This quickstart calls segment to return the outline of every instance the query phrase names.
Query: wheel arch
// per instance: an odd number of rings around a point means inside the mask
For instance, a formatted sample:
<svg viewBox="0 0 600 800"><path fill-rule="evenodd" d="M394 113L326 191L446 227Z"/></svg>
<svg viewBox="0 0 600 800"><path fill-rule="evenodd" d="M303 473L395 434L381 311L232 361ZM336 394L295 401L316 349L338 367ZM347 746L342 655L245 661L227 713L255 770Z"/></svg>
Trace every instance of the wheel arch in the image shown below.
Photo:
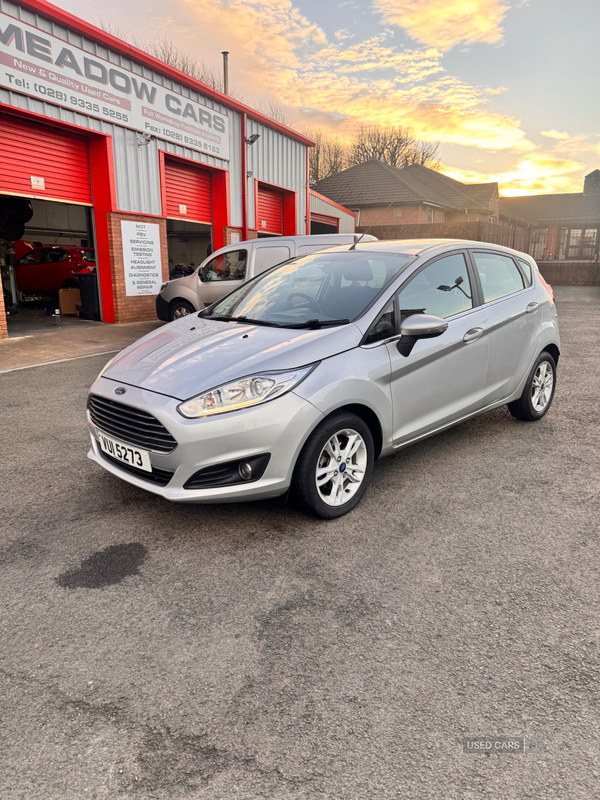
<svg viewBox="0 0 600 800"><path fill-rule="evenodd" d="M544 347L542 352L545 351L549 353L553 358L556 364L558 364L560 353L560 351L557 345L553 343L549 343Z"/></svg>
<svg viewBox="0 0 600 800"><path fill-rule="evenodd" d="M328 413L321 422L337 413L346 411L354 414L364 421L370 429L373 439L375 451L375 459L377 459L381 453L383 444L383 430L379 419L376 413L369 407L363 404L356 403L354 404L347 404L336 408Z"/></svg>

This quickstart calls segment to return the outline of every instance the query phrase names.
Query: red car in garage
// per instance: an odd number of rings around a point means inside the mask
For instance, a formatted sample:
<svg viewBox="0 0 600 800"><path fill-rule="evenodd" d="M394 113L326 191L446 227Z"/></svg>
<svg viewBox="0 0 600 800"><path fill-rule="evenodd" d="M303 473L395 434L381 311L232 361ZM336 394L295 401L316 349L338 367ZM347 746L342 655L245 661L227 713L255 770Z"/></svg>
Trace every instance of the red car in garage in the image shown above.
<svg viewBox="0 0 600 800"><path fill-rule="evenodd" d="M24 295L57 295L60 288L76 287L78 284L77 273L87 268L95 266L95 253L93 249L69 246L44 246L31 250L16 260L16 281L19 292Z"/></svg>

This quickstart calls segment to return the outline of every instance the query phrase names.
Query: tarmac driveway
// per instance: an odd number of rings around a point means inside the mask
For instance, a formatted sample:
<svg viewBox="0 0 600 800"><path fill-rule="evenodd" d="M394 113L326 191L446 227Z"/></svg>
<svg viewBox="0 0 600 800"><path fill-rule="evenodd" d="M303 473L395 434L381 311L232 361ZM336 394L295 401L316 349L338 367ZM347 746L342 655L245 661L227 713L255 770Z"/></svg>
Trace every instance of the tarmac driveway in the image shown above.
<svg viewBox="0 0 600 800"><path fill-rule="evenodd" d="M4 800L81 800L87 798L229 799L381 798L453 800L495 798L575 800L600 797L600 544L598 535L600 474L600 303L577 298L559 305L563 348L553 410L538 424L518 423L502 408L377 464L372 487L355 513L327 524L274 504L179 508L117 480L87 460L88 435L83 416L87 390L107 355L0 375L2 458L0 669L0 797ZM539 752L463 752L463 737L530 737Z"/></svg>

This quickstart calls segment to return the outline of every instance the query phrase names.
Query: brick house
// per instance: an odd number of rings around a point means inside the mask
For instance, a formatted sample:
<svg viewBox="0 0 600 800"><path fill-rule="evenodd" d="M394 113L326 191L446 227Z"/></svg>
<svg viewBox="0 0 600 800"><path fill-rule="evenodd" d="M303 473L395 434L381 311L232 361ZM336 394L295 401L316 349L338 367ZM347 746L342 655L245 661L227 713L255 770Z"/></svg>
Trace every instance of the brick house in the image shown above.
<svg viewBox="0 0 600 800"><path fill-rule="evenodd" d="M465 184L421 165L398 169L377 161L369 161L322 180L315 186L319 192L355 212L357 216L357 232L363 232L370 228L371 233L381 239L424 238L456 238L495 243L530 253L538 262L544 275L551 283L571 285L600 285L600 169L586 175L583 193L553 194L505 198L499 196L497 183Z"/></svg>
<svg viewBox="0 0 600 800"><path fill-rule="evenodd" d="M583 193L552 194L505 198L500 199L500 212L517 217L529 224L529 244L527 250L537 261L548 280L558 284L577 284L596 285L600 284L599 246L600 242L600 169L585 176Z"/></svg>
<svg viewBox="0 0 600 800"><path fill-rule="evenodd" d="M392 227L420 224L439 224L459 222L483 222L496 225L499 220L499 206L498 185L494 183L469 185L461 183L426 167L417 164L398 169L375 159L352 167L318 182L315 187L318 192L358 213L357 223L362 227L373 225Z"/></svg>

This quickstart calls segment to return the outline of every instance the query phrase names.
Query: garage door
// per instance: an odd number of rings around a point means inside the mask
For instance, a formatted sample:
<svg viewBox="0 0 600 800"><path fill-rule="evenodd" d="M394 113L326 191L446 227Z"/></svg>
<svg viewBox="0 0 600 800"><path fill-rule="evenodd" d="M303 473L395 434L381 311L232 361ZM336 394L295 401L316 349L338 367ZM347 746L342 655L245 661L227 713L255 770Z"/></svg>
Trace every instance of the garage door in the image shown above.
<svg viewBox="0 0 600 800"><path fill-rule="evenodd" d="M178 161L165 158L166 217L182 219L211 224L212 220L211 179L210 172Z"/></svg>
<svg viewBox="0 0 600 800"><path fill-rule="evenodd" d="M283 200L282 193L259 185L257 193L257 214L256 227L259 233L283 234Z"/></svg>
<svg viewBox="0 0 600 800"><path fill-rule="evenodd" d="M0 114L0 193L92 205L89 151L87 138L49 126L22 120L8 115Z"/></svg>
<svg viewBox="0 0 600 800"><path fill-rule="evenodd" d="M332 216L318 213L314 212L311 212L310 217L311 223L318 223L322 225L330 226L336 233L339 229L339 218Z"/></svg>

